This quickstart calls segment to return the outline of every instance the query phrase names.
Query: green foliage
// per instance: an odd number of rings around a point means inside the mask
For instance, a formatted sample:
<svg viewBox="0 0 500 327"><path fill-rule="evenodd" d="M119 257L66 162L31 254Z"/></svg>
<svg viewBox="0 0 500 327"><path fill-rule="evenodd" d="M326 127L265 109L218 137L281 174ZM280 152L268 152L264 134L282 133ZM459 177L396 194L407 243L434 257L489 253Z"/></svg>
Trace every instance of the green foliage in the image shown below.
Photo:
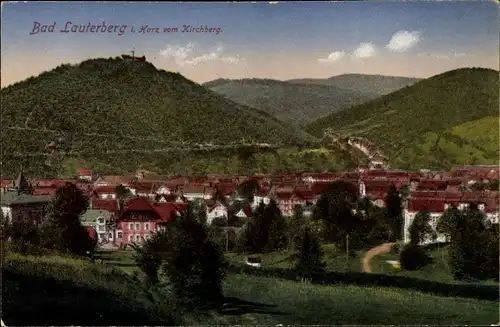
<svg viewBox="0 0 500 327"><path fill-rule="evenodd" d="M40 254L42 250L41 234L39 229L33 222L25 220L27 221L18 221L8 224L6 227L8 239L5 245L6 245L11 252L19 253L28 255L33 255ZM58 236L55 233L54 236Z"/></svg>
<svg viewBox="0 0 500 327"><path fill-rule="evenodd" d="M393 234L392 240L396 240L402 238L402 231L404 222L403 217L402 201L399 193L394 185L391 185L387 195L386 200L387 215L390 222L390 226L392 230L392 236Z"/></svg>
<svg viewBox="0 0 500 327"><path fill-rule="evenodd" d="M321 195L314 208L313 213L313 220L323 220L325 223L325 240L331 241L345 248L345 236L350 232L354 231L355 225L352 203L357 202L357 192L355 186L345 181L337 181L329 185L327 192Z"/></svg>
<svg viewBox="0 0 500 327"><path fill-rule="evenodd" d="M407 270L417 270L423 267L431 262L431 257L427 254L423 248L418 245L413 244L409 243L401 251L399 260L402 269Z"/></svg>
<svg viewBox="0 0 500 327"><path fill-rule="evenodd" d="M41 245L45 248L60 251L67 251L79 255L84 255L89 251L93 251L96 245L80 222L79 216L86 211L88 207L88 198L73 183L67 183L66 185L57 189L56 194L49 204L47 216L42 223L40 227Z"/></svg>
<svg viewBox="0 0 500 327"><path fill-rule="evenodd" d="M226 263L220 247L211 239L205 228L197 219L193 211L189 207L180 217L171 223L164 229L157 232L141 246L135 246L135 259L141 269L153 284L159 281L158 272L163 272L167 278L176 297L182 304L190 308L219 305L222 298L222 282L225 277L225 267Z"/></svg>
<svg viewBox="0 0 500 327"><path fill-rule="evenodd" d="M438 232L444 235L448 241L451 239L451 235L455 229L456 231L458 221L456 217L461 214L460 213L459 209L454 206L449 207L438 220L436 228L437 232Z"/></svg>
<svg viewBox="0 0 500 327"><path fill-rule="evenodd" d="M301 238L303 234L306 227L308 227L310 220L304 216L304 208L300 205L296 205L294 208L294 213L287 225L287 235L289 248L294 248Z"/></svg>
<svg viewBox="0 0 500 327"><path fill-rule="evenodd" d="M409 228L410 242L413 245L417 245L425 241L426 239L431 238L435 239L437 236L436 232L433 229L430 224L431 217L428 212L418 212L412 222Z"/></svg>
<svg viewBox="0 0 500 327"><path fill-rule="evenodd" d="M324 272L325 264L323 260L323 251L319 242L315 237L314 233L312 233L306 228L303 232L301 239L296 245L296 269L302 277L311 278L311 275Z"/></svg>
<svg viewBox="0 0 500 327"><path fill-rule="evenodd" d="M277 251L275 250L285 249L288 243L287 232L287 222L281 213L275 201L272 200L266 208L264 212L264 217L269 223L269 233L267 243L265 246L265 251Z"/></svg>
<svg viewBox="0 0 500 327"><path fill-rule="evenodd" d="M405 169L425 168L442 169L454 164L471 164L475 159L475 164L493 164L498 162L498 138L490 137L483 137L479 135L498 135L498 100L499 94L498 71L480 68L463 68L443 73L421 81L415 84L371 101L320 119L308 125L305 130L320 138L328 127L339 133L365 137L374 142L388 154L392 165ZM474 129L459 125L474 122ZM481 124L479 120L487 118L491 123Z"/></svg>
<svg viewBox="0 0 500 327"><path fill-rule="evenodd" d="M177 306L172 297L159 294L157 290L145 288L130 276L112 266L92 264L87 261L58 256L28 256L10 255L2 265L2 319L10 326L33 326L37 325L66 326L146 325L155 325L172 326L182 324Z"/></svg>
<svg viewBox="0 0 500 327"><path fill-rule="evenodd" d="M498 226L486 222L486 216L481 212L474 209L467 209L463 211L453 211L454 228L451 232L451 241L449 249L449 262L454 278L459 280L476 279L489 279L493 278L498 280Z"/></svg>
<svg viewBox="0 0 500 327"><path fill-rule="evenodd" d="M286 248L288 243L287 226L286 220L282 216L280 211L275 201L271 200L267 206L262 201L255 211L253 217L243 227L241 231L237 246L239 252L258 253L263 253Z"/></svg>
<svg viewBox="0 0 500 327"><path fill-rule="evenodd" d="M337 86L315 84L303 85L267 79L220 80L205 83L204 86L240 104L258 108L291 125L300 126L313 121L332 112L340 110L375 98L377 95L370 92L365 93L336 87Z"/></svg>
<svg viewBox="0 0 500 327"><path fill-rule="evenodd" d="M289 145L302 145L310 143L314 138L287 125L262 111L237 104L185 78L180 74L157 70L150 62L141 63L109 58L88 60L76 65L66 65L2 89L2 126L0 137L4 175L13 175L21 162L36 176L45 177L68 173L68 167L62 166L71 160L86 163L94 170L134 171L141 164L151 160L152 165L169 167L168 161L180 161L181 166L190 160L183 159L185 151L173 150L174 156L169 159L170 153L155 150L175 147L186 148L178 142L225 144L236 144L242 141ZM43 157L45 146L52 142L57 143L58 151L51 156ZM36 153L39 157L16 156L16 154ZM35 128L40 130L9 129L9 127ZM138 150L151 150L151 152L133 152ZM69 151L74 154L63 154L62 151ZM208 157L206 152L202 157Z"/></svg>

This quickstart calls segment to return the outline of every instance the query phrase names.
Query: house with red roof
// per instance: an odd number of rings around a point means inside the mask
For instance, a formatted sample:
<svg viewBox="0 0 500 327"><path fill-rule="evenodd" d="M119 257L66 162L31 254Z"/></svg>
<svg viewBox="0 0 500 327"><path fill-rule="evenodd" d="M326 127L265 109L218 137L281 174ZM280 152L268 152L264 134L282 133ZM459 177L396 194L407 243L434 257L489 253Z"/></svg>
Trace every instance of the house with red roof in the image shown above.
<svg viewBox="0 0 500 327"><path fill-rule="evenodd" d="M149 238L151 233L168 223L177 217L188 205L179 203L151 203L146 199L139 197L135 197L126 202L122 211L116 220L116 227L114 243L122 248L134 243L140 243Z"/></svg>
<svg viewBox="0 0 500 327"><path fill-rule="evenodd" d="M115 200L117 197L116 190L115 192L115 187L109 186L105 187L101 187L95 188L93 189L93 193L97 198L102 199L111 199Z"/></svg>
<svg viewBox="0 0 500 327"><path fill-rule="evenodd" d="M207 200L211 199L214 193L215 193L215 189L211 187L203 186L205 185L194 184L190 184L181 188L180 189L180 193L181 193L183 197L190 201L197 199L202 199Z"/></svg>
<svg viewBox="0 0 500 327"><path fill-rule="evenodd" d="M254 194L252 206L252 208L257 208L260 204L261 202L265 204L266 205L270 203L271 198L271 194L272 188L265 188L263 187L258 191Z"/></svg>
<svg viewBox="0 0 500 327"><path fill-rule="evenodd" d="M499 217L500 201L496 193L492 195L484 192L457 192L435 191L423 191L419 192L412 192L403 211L404 217L404 241L409 243L409 228L418 212L428 212L431 217L431 225L435 230L438 220L447 209L454 206L460 210L463 210L471 205L477 205L477 208L482 211L490 222L497 224L499 223ZM437 242L445 242L444 235L438 235ZM433 241L428 239L423 243L429 243Z"/></svg>
<svg viewBox="0 0 500 327"><path fill-rule="evenodd" d="M207 224L211 224L215 219L222 218L227 219L229 215L228 214L228 209L224 204L219 201L213 201L213 203L207 201L207 209L206 207L207 213L206 211L207 217Z"/></svg>
<svg viewBox="0 0 500 327"><path fill-rule="evenodd" d="M92 170L88 169L79 169L78 168L77 173L78 180L82 180L90 182L93 179Z"/></svg>

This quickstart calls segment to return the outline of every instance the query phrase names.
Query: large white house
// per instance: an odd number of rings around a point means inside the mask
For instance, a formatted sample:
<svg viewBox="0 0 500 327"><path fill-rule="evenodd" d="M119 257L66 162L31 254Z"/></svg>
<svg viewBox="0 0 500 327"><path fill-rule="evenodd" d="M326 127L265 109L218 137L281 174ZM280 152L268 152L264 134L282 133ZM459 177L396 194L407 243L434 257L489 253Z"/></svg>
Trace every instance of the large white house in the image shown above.
<svg viewBox="0 0 500 327"><path fill-rule="evenodd" d="M467 192L457 193L437 191L435 192L412 192L406 206L403 211L404 215L404 242L407 243L410 241L409 229L416 215L420 212L428 212L431 218L430 225L435 231L439 219L448 208L453 205L462 211L471 204L476 204L479 210L483 212L488 220L492 223L499 224L499 205L498 192L494 192L487 194L482 194ZM429 238L422 243L426 244L436 242L445 242L446 240L444 235L438 233L435 240Z"/></svg>

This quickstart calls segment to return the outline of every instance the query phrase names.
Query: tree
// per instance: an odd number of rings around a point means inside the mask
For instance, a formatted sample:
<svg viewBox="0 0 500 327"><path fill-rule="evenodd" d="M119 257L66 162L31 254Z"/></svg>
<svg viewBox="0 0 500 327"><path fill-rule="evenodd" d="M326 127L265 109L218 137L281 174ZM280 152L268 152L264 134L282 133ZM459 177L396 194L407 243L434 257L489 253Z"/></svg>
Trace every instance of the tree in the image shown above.
<svg viewBox="0 0 500 327"><path fill-rule="evenodd" d="M264 249L267 244L269 237L269 230L271 225L269 220L265 216L266 206L262 201L255 211L253 219L247 222L243 229L239 243L239 247L240 251L244 252L257 253L261 253Z"/></svg>
<svg viewBox="0 0 500 327"><path fill-rule="evenodd" d="M499 191L500 189L500 181L499 179L495 179L490 181L489 180L488 186L487 186L490 191Z"/></svg>
<svg viewBox="0 0 500 327"><path fill-rule="evenodd" d="M443 234L446 238L448 243L451 239L451 235L453 231L457 229L458 216L462 213L460 213L459 209L454 206L449 207L438 220L436 228L437 232Z"/></svg>
<svg viewBox="0 0 500 327"><path fill-rule="evenodd" d="M319 242L313 233L312 234L308 228L306 228L303 233L300 242L297 243L296 250L296 269L299 274L303 277L310 278L315 274L323 272L325 267L325 262L323 261L323 257L324 253Z"/></svg>
<svg viewBox="0 0 500 327"><path fill-rule="evenodd" d="M269 226L269 230L266 243L265 243L264 250L269 251L273 251L286 248L287 242L287 225L286 221L282 215L275 201L271 201L266 207L264 211L263 218L263 224L260 228L266 228L266 226Z"/></svg>
<svg viewBox="0 0 500 327"><path fill-rule="evenodd" d="M121 184L120 184L115 187L115 191L119 206L119 211L123 210L123 206L127 198L132 195L129 189L128 189Z"/></svg>
<svg viewBox="0 0 500 327"><path fill-rule="evenodd" d="M451 240L448 252L450 265L454 278L459 280L468 279L483 279L488 277L488 270L491 269L485 266L488 264L488 241L495 241L494 237L488 237L489 234L484 214L478 210L469 209L469 208L456 215L456 227L451 234Z"/></svg>
<svg viewBox="0 0 500 327"><path fill-rule="evenodd" d="M238 185L237 190L238 194L245 199L250 202L253 202L253 198L254 194L258 191L260 187L257 181L253 180L248 180Z"/></svg>
<svg viewBox="0 0 500 327"><path fill-rule="evenodd" d="M294 213L289 223L287 228L288 232L287 239L288 237L288 245L292 248L294 248L296 244L301 238L308 223L308 219L306 219L304 215L304 211L301 205L296 205L294 208Z"/></svg>
<svg viewBox="0 0 500 327"><path fill-rule="evenodd" d="M225 271L226 263L221 249L210 240L205 229L188 210L183 213L180 218L172 223L172 232L169 244L170 250L165 258L161 269L166 273L174 291L180 301L189 307L202 306L208 306L220 304L222 297L222 282L225 277Z"/></svg>
<svg viewBox="0 0 500 327"><path fill-rule="evenodd" d="M68 251L75 254L83 255L92 250L94 243L85 229L81 224L80 217L88 208L88 198L73 183L66 183L66 185L58 189L53 199L49 204L47 216L41 226L41 231L42 245L47 248L62 251Z"/></svg>
<svg viewBox="0 0 500 327"><path fill-rule="evenodd" d="M400 254L400 260L401 268L405 270L417 270L423 267L427 264L431 262L431 259L426 252L421 246L413 244L407 244L403 249Z"/></svg>
<svg viewBox="0 0 500 327"><path fill-rule="evenodd" d="M402 203L400 195L395 186L391 185L386 198L386 205L387 213L390 224L392 231L393 239L400 239L402 235L403 223L403 216Z"/></svg>
<svg viewBox="0 0 500 327"><path fill-rule="evenodd" d="M423 242L429 237L436 238L436 233L432 228L430 224L430 220L431 218L429 212L418 212L413 220L413 221L409 228L410 240L410 244L417 245Z"/></svg>
<svg viewBox="0 0 500 327"><path fill-rule="evenodd" d="M485 265L484 263L485 270L484 272L485 278L494 279L498 282L500 277L499 266L500 253L499 242L500 242L499 237L500 232L499 228L499 224L490 224L485 233L486 246L485 247Z"/></svg>
<svg viewBox="0 0 500 327"><path fill-rule="evenodd" d="M356 187L350 183L342 181L337 181L329 185L327 191L321 195L313 211L313 220L323 220L325 223L325 239L337 243L341 248L345 248L345 236L356 228L354 220L353 208L351 203L355 203L358 199Z"/></svg>
<svg viewBox="0 0 500 327"><path fill-rule="evenodd" d="M146 240L142 245L132 244L131 246L134 251L134 259L137 265L144 273L146 277L146 283L155 285L159 282L158 271L164 259L168 254L171 248L170 244L172 241L172 233L171 228L168 227L157 230L153 232L150 238Z"/></svg>

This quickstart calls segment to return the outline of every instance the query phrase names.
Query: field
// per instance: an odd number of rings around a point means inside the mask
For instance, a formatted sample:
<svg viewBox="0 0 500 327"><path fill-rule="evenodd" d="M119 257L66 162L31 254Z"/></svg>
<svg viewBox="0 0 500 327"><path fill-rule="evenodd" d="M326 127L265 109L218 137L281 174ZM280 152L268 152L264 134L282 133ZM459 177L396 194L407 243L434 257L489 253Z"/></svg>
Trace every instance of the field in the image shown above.
<svg viewBox="0 0 500 327"><path fill-rule="evenodd" d="M333 247L325 246L327 270L338 273L336 282L325 285L290 280L285 276L259 276L231 270L224 285L227 306L224 311L202 314L184 313L181 323L185 325L204 324L332 324L490 324L498 321L498 303L492 297L499 285L453 285L439 260L422 272L404 273L393 270L384 262L391 254L376 259L373 264L374 273L384 273L390 287L377 282L377 274L369 275L360 273L362 252L357 253L347 261L345 255L337 253ZM95 264L84 260L61 257L24 257L17 255L9 256L2 268L4 297L3 318L7 325L58 324L128 324L137 323L143 325L147 322L167 324L180 323L179 312L160 289L153 291L144 288L134 271L139 271L132 260L132 252L125 251L107 252L100 252ZM285 270L291 266L290 253L273 253L263 256L263 272L266 267ZM228 253L228 261L235 265L240 264L245 257ZM424 279L429 280L421 291L414 287ZM450 292L451 286L466 292ZM416 285L405 285L401 282L411 281ZM436 250L431 253L441 254L442 249Z"/></svg>

